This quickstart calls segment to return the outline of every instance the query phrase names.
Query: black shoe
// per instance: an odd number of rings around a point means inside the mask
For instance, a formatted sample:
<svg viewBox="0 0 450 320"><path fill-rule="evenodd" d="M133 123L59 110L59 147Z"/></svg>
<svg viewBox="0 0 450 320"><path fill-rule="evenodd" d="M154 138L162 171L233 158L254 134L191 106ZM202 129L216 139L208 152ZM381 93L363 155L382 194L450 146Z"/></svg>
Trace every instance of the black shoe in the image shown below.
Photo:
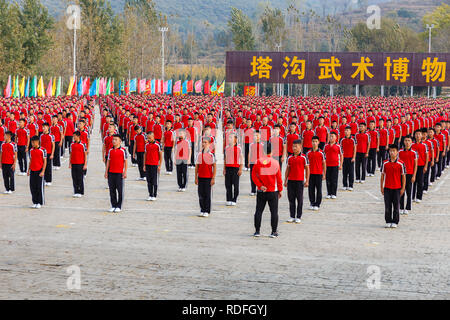
<svg viewBox="0 0 450 320"><path fill-rule="evenodd" d="M254 233L253 237L260 237L260 235L261 237L260 232L259 233L258 231Z"/></svg>
<svg viewBox="0 0 450 320"><path fill-rule="evenodd" d="M273 238L277 238L278 236L278 232L272 232L272 234L268 237Z"/></svg>

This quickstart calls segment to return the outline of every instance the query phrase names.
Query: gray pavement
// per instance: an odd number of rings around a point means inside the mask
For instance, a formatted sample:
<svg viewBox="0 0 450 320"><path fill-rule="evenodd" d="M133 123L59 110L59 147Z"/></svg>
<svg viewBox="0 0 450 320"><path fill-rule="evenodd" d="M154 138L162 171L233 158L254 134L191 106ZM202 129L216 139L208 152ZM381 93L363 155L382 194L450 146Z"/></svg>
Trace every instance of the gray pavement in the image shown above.
<svg viewBox="0 0 450 320"><path fill-rule="evenodd" d="M241 180L241 195L236 208L225 207L225 191L221 164L214 192L213 211L210 218L196 218L199 211L196 187L193 182L193 170L190 170L188 192L177 193L176 176L161 175L158 202L150 203L144 201L148 196L145 182L136 182L137 168L130 168L126 186L124 210L121 214L108 214L109 199L100 152L101 148L97 117L94 131L84 198L74 199L67 158L63 159L63 169L54 172L54 185L46 188L46 206L40 210L32 210L27 177L17 177L17 192L13 195L0 195L0 299L425 299L450 298L450 181L448 171L431 189L421 204L414 204L412 214L402 218L397 230L384 229L384 207L379 188L379 173L362 185L357 184L354 192L338 191L338 200L325 200L319 212L304 211L303 224L293 225L284 222L288 217L288 204L285 193L280 203L279 239L252 238L255 198L248 195L250 188L249 173L245 172ZM80 270L80 289L67 285L72 265ZM270 216L267 210L263 217L263 235L270 234Z"/></svg>

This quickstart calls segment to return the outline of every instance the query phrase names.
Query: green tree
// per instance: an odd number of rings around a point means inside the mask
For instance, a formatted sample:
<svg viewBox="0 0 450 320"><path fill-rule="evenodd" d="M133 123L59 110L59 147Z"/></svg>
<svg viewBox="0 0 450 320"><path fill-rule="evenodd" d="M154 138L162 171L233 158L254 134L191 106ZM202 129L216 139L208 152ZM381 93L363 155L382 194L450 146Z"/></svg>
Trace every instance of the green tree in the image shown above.
<svg viewBox="0 0 450 320"><path fill-rule="evenodd" d="M423 17L423 26L425 31L421 35L424 40L428 43L428 39L429 33L427 28L426 30L426 24L432 25L434 23L435 27L432 31L432 51L449 52L450 50L450 5L442 3L442 5L436 8L434 11L427 14Z"/></svg>
<svg viewBox="0 0 450 320"><path fill-rule="evenodd" d="M274 50L277 45L282 44L286 37L285 26L285 17L279 8L274 9L268 6L267 5L264 11L260 18L263 34L263 40L266 47L270 50Z"/></svg>
<svg viewBox="0 0 450 320"><path fill-rule="evenodd" d="M50 47L52 45L50 33L52 31L54 22L52 17L48 13L47 9L41 4L40 0L23 0L21 8L18 15L19 20L22 27L23 41L22 46L24 50L23 64L25 68L29 70L38 65L42 56Z"/></svg>
<svg viewBox="0 0 450 320"><path fill-rule="evenodd" d="M255 49L255 39L253 33L252 23L249 17L240 10L233 7L231 10L231 16L228 22L228 27L230 28L232 35L232 40L234 44L236 50L243 51L250 51Z"/></svg>

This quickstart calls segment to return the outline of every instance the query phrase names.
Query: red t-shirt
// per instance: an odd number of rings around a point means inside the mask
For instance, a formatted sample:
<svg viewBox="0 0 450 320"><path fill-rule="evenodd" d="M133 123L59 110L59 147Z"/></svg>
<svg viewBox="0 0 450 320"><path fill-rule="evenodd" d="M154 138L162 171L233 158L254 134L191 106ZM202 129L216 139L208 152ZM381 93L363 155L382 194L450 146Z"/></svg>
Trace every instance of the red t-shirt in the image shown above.
<svg viewBox="0 0 450 320"><path fill-rule="evenodd" d="M175 157L176 160L189 160L189 156L190 144L187 140L183 139L184 140L178 140L176 144L176 148Z"/></svg>
<svg viewBox="0 0 450 320"><path fill-rule="evenodd" d="M385 160L382 165L381 171L385 176L385 188L392 189L401 189L402 185L402 175L406 174L405 166L402 160L395 160L397 161Z"/></svg>
<svg viewBox="0 0 450 320"><path fill-rule="evenodd" d="M70 145L70 149L71 159L70 157L71 164L77 165L82 164L84 164L86 159L85 154L87 151L86 145L81 142L75 142Z"/></svg>
<svg viewBox="0 0 450 320"><path fill-rule="evenodd" d="M335 167L340 165L340 161L342 150L341 151L341 146L338 144L327 144L324 149L324 152L326 157L326 161L327 167Z"/></svg>
<svg viewBox="0 0 450 320"><path fill-rule="evenodd" d="M307 154L308 161L310 165L310 174L315 174L322 175L323 173L323 161L326 160L325 154L320 150L316 151L315 151L310 150Z"/></svg>
<svg viewBox="0 0 450 320"><path fill-rule="evenodd" d="M294 141L299 139L300 138L298 134L294 133L295 134L289 133L286 137L287 148L287 152L292 154L293 152L293 147L292 149L293 143Z"/></svg>
<svg viewBox="0 0 450 320"><path fill-rule="evenodd" d="M225 150L225 166L228 167L240 167L240 161L242 152L240 146L236 145L237 146L227 146Z"/></svg>
<svg viewBox="0 0 450 320"><path fill-rule="evenodd" d="M357 150L358 153L367 153L368 151L368 146L370 143L370 136L367 132L365 133L360 133L356 134Z"/></svg>
<svg viewBox="0 0 450 320"><path fill-rule="evenodd" d="M159 143L155 141L156 142L152 143L148 142L145 147L146 156L145 160L145 164L148 165L159 165L159 161L161 149L161 147Z"/></svg>
<svg viewBox="0 0 450 320"><path fill-rule="evenodd" d="M402 162L404 165L406 169L406 174L413 174L414 172L415 160L419 158L417 152L411 149L407 150L402 148L399 152L399 158Z"/></svg>
<svg viewBox="0 0 450 320"><path fill-rule="evenodd" d="M174 145L175 135L174 131L170 130L164 132L164 147L173 147Z"/></svg>
<svg viewBox="0 0 450 320"><path fill-rule="evenodd" d="M24 128L20 128L16 130L17 141L17 145L20 146L26 146L28 142L28 138L30 134L28 129Z"/></svg>
<svg viewBox="0 0 450 320"><path fill-rule="evenodd" d="M109 151L108 158L108 159L110 163L109 169L109 173L123 173L124 169L124 163L127 158L127 152L125 148L120 147L118 148L113 148Z"/></svg>
<svg viewBox="0 0 450 320"><path fill-rule="evenodd" d="M33 148L30 152L30 165L29 167L31 171L41 171L43 168L44 164L44 160L47 156L47 151L43 148Z"/></svg>
<svg viewBox="0 0 450 320"><path fill-rule="evenodd" d="M314 137L315 133L311 130L305 130L302 135L303 145L304 148L312 148L312 138Z"/></svg>
<svg viewBox="0 0 450 320"><path fill-rule="evenodd" d="M17 145L13 142L9 142L11 143L3 143L1 146L1 152L2 152L1 156L1 160L2 164L10 164L10 165L14 164L14 157L16 152L17 154Z"/></svg>
<svg viewBox="0 0 450 320"><path fill-rule="evenodd" d="M351 138L342 138L340 142L341 148L342 146L343 154L344 158L353 158L354 154L354 146L356 145L356 141L354 138L350 137Z"/></svg>
<svg viewBox="0 0 450 320"><path fill-rule="evenodd" d="M145 152L145 148L146 140L145 135L142 133L138 134L134 137L134 139L136 147L136 152Z"/></svg>
<svg viewBox="0 0 450 320"><path fill-rule="evenodd" d="M213 174L213 165L215 162L215 157L213 153L209 152L203 153L205 152L200 152L197 157L196 163L198 166L198 177L201 178L212 178Z"/></svg>
<svg viewBox="0 0 450 320"><path fill-rule="evenodd" d="M418 156L418 166L425 166L427 157L428 151L427 145L423 143L414 143L411 148L412 149L417 152Z"/></svg>
<svg viewBox="0 0 450 320"><path fill-rule="evenodd" d="M288 158L288 165L290 169L288 177L288 180L293 181L304 181L304 177L305 167L310 165L309 164L308 159L304 154L301 154L297 156L293 155Z"/></svg>
<svg viewBox="0 0 450 320"><path fill-rule="evenodd" d="M45 149L48 155L51 155L53 148L52 142L53 144L55 141L54 136L50 134L42 134L40 138L41 147Z"/></svg>

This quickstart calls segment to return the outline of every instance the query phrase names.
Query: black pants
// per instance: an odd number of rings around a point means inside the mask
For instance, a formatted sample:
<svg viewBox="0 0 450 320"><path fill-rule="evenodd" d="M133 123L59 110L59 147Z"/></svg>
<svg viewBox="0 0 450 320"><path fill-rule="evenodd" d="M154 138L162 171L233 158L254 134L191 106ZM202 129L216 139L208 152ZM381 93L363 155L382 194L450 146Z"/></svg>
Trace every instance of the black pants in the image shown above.
<svg viewBox="0 0 450 320"><path fill-rule="evenodd" d="M51 183L52 181L52 160L50 159L51 155L52 154L47 154L47 163L44 176L44 179L46 183Z"/></svg>
<svg viewBox="0 0 450 320"><path fill-rule="evenodd" d="M195 142L191 142L191 156L190 163L189 167L195 167Z"/></svg>
<svg viewBox="0 0 450 320"><path fill-rule="evenodd" d="M326 178L327 194L331 196L336 196L337 194L338 182L339 168L338 166L334 166L332 167L327 167L326 176Z"/></svg>
<svg viewBox="0 0 450 320"><path fill-rule="evenodd" d="M375 174L376 165L376 161L377 153L376 148L372 148L369 150L369 154L367 160L367 173L371 174Z"/></svg>
<svg viewBox="0 0 450 320"><path fill-rule="evenodd" d="M290 213L290 217L292 218L296 218L301 219L302 215L303 201L304 181L293 181L289 180L287 189L288 195Z"/></svg>
<svg viewBox="0 0 450 320"><path fill-rule="evenodd" d="M83 168L84 164L72 164L72 166L71 173L73 182L74 194L77 194L84 195L84 179Z"/></svg>
<svg viewBox="0 0 450 320"><path fill-rule="evenodd" d="M266 204L268 204L270 209L271 217L271 222L272 232L277 232L279 216L278 218L278 207L279 193L278 191L274 192L266 192L258 191L257 194L256 209L254 217L254 221L255 227L256 232L260 232L261 223L262 217Z"/></svg>
<svg viewBox="0 0 450 320"><path fill-rule="evenodd" d="M133 140L129 142L128 151L129 149L129 154L132 155L131 160L132 164L136 164L137 162L137 161L134 157L134 147L135 141Z"/></svg>
<svg viewBox="0 0 450 320"><path fill-rule="evenodd" d="M108 182L110 194L110 200L112 208L117 208L121 209L122 208L123 196L124 188L123 181L123 177L122 173L108 173Z"/></svg>
<svg viewBox="0 0 450 320"><path fill-rule="evenodd" d="M377 160L378 166L379 167L381 168L382 163L387 159L387 155L386 146L380 146L379 149L377 156Z"/></svg>
<svg viewBox="0 0 450 320"><path fill-rule="evenodd" d="M384 192L385 212L385 219L386 223L393 223L398 224L400 219L399 212L400 189L392 189L384 188Z"/></svg>
<svg viewBox="0 0 450 320"><path fill-rule="evenodd" d="M257 190L256 185L253 181L252 176L252 175L254 164L250 164L250 175L251 189L251 193L256 193Z"/></svg>
<svg viewBox="0 0 450 320"><path fill-rule="evenodd" d="M70 149L71 143L72 145L73 137L74 136L65 136L64 141L64 148ZM64 155L64 150L63 153Z"/></svg>
<svg viewBox="0 0 450 320"><path fill-rule="evenodd" d="M158 179L158 166L156 165L146 165L146 170L147 184L149 195L149 197L157 197Z"/></svg>
<svg viewBox="0 0 450 320"><path fill-rule="evenodd" d="M344 158L343 165L343 186L353 188L354 178L354 162L352 162L352 158Z"/></svg>
<svg viewBox="0 0 450 320"><path fill-rule="evenodd" d="M400 137L396 137L394 140L394 144L399 147L400 147L399 143L400 139Z"/></svg>
<svg viewBox="0 0 450 320"><path fill-rule="evenodd" d="M244 161L245 165L245 168L249 169L249 158L248 160L249 155L249 151L250 145L249 143L245 143L244 145L245 159L244 158L245 162Z"/></svg>
<svg viewBox="0 0 450 320"><path fill-rule="evenodd" d="M15 191L15 184L14 175L14 171L12 168L12 164L2 164L2 172L4 183L4 184L6 191Z"/></svg>
<svg viewBox="0 0 450 320"><path fill-rule="evenodd" d="M412 185L412 181L411 183L412 178L412 174L406 174L406 180L405 193L401 196L400 201L400 208L401 210L405 209L407 210L411 210L411 205ZM405 206L405 195L406 197L406 209Z"/></svg>
<svg viewBox="0 0 450 320"><path fill-rule="evenodd" d="M177 160L176 168L177 176L177 181L179 188L183 189L186 188L187 183L188 179L187 174L188 173L187 166L187 160Z"/></svg>
<svg viewBox="0 0 450 320"><path fill-rule="evenodd" d="M444 167L443 164L444 164L442 152L439 152L439 156L438 160L439 160L436 164L437 168L436 177L441 177L442 172Z"/></svg>
<svg viewBox="0 0 450 320"><path fill-rule="evenodd" d="M226 197L226 201L229 202L237 202L237 199L239 195L239 183L240 177L238 176L239 168L240 167L226 167L225 177Z"/></svg>
<svg viewBox="0 0 450 320"><path fill-rule="evenodd" d="M211 212L211 182L212 178L198 178L198 192L200 208L202 213L206 213L210 214Z"/></svg>
<svg viewBox="0 0 450 320"><path fill-rule="evenodd" d="M430 179L431 163L432 162L429 162L427 167L427 171L424 174L423 190L426 191L428 191Z"/></svg>
<svg viewBox="0 0 450 320"><path fill-rule="evenodd" d="M312 174L310 175L308 191L309 191L309 198L311 206L316 207L320 207L322 200L322 183L323 175L319 174Z"/></svg>
<svg viewBox="0 0 450 320"><path fill-rule="evenodd" d="M412 199L415 199L422 200L423 195L424 183L424 174L423 169L424 171L424 166L418 166L417 169L416 178L414 184L413 183Z"/></svg>
<svg viewBox="0 0 450 320"><path fill-rule="evenodd" d="M136 152L136 159L138 166L140 177L140 178L144 178L146 176L144 170L144 152Z"/></svg>
<svg viewBox="0 0 450 320"><path fill-rule="evenodd" d="M173 170L173 166L172 151L173 147L164 147L164 158L165 162L166 172L172 172Z"/></svg>
<svg viewBox="0 0 450 320"><path fill-rule="evenodd" d="M28 169L27 163L27 159L26 146L18 146L18 150L17 155L20 171L22 173L26 173Z"/></svg>
<svg viewBox="0 0 450 320"><path fill-rule="evenodd" d="M406 136L402 136L400 139L400 148L404 148L405 146L404 141Z"/></svg>
<svg viewBox="0 0 450 320"><path fill-rule="evenodd" d="M40 175L41 171L31 171L30 174L30 189L32 197L32 200L33 204L38 204L43 205L45 197L44 196L44 183L43 179Z"/></svg>
<svg viewBox="0 0 450 320"><path fill-rule="evenodd" d="M360 180L365 181L366 176L366 172L367 158L365 157L365 153L358 153L357 151L355 160L356 164L355 170L356 176L356 180Z"/></svg>
<svg viewBox="0 0 450 320"><path fill-rule="evenodd" d="M55 142L55 146L53 162L53 166L57 167L61 167L61 163L60 159L61 153L60 155L61 150L59 149L61 149L59 143L61 142Z"/></svg>

